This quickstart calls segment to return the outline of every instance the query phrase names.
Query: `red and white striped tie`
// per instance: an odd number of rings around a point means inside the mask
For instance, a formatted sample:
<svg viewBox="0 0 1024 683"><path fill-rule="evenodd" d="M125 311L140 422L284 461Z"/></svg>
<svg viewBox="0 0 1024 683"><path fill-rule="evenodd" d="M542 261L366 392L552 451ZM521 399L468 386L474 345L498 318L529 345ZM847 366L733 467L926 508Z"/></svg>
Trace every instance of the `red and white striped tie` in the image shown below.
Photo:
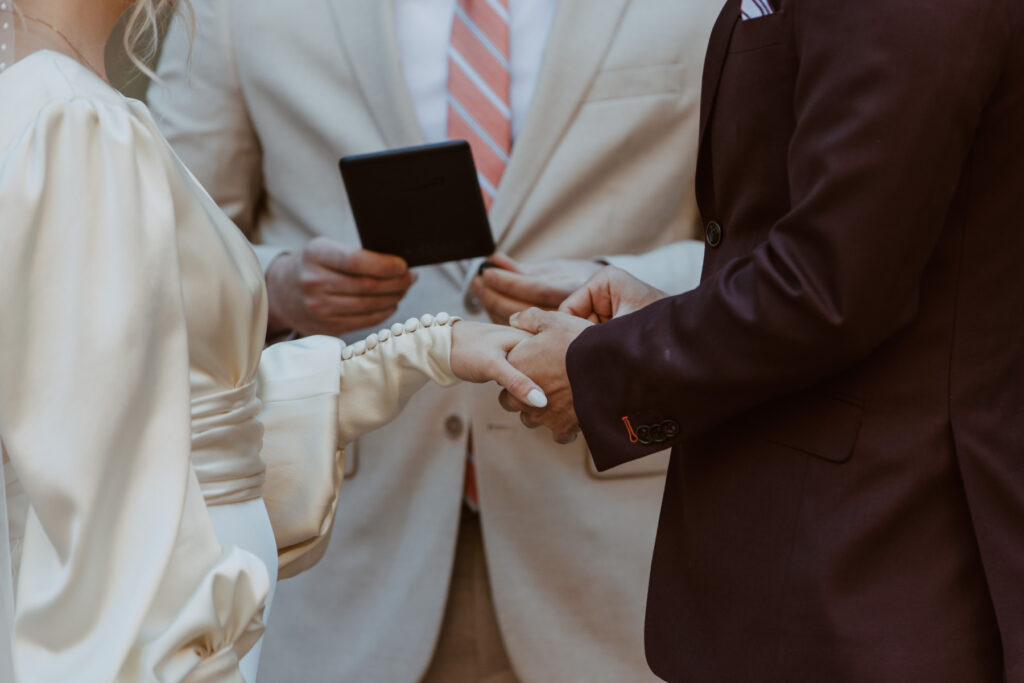
<svg viewBox="0 0 1024 683"><path fill-rule="evenodd" d="M458 0L453 21L448 56L449 67L447 132L450 139L464 139L470 144L477 170L485 206L490 210L507 164L512 144L511 125L509 57L509 0ZM479 510L472 437L470 433L464 487L464 500L474 510Z"/></svg>
<svg viewBox="0 0 1024 683"><path fill-rule="evenodd" d="M463 139L469 142L475 160L486 207L490 209L509 158L512 143L511 127L509 57L509 0L457 0L449 47L448 114L447 132L450 139Z"/></svg>

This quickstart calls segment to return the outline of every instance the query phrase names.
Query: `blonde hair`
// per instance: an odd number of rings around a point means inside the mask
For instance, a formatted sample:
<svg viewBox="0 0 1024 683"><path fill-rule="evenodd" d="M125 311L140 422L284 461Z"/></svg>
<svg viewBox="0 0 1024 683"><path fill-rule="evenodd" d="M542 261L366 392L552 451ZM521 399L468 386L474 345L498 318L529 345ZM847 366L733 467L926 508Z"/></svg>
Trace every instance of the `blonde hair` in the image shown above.
<svg viewBox="0 0 1024 683"><path fill-rule="evenodd" d="M138 70L151 79L157 78L149 64L157 54L160 40L162 23L174 13L183 12L187 17L191 35L194 31L194 17L189 0L136 0L128 12L123 37L123 47L128 57Z"/></svg>

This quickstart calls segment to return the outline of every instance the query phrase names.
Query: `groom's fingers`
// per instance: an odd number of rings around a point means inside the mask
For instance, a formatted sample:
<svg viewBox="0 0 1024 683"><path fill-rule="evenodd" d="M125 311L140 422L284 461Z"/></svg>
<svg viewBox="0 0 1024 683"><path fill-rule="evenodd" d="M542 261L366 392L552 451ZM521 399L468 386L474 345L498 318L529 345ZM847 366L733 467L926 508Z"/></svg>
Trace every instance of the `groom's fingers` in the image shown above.
<svg viewBox="0 0 1024 683"><path fill-rule="evenodd" d="M614 298L611 289L611 284L608 278L610 269L606 268L595 275L582 287L568 296L558 308L559 312L586 319L596 324L611 319L616 313Z"/></svg>
<svg viewBox="0 0 1024 683"><path fill-rule="evenodd" d="M499 403L503 409L509 412L522 412L528 409L528 406L510 394L507 390L503 390L499 395Z"/></svg>
<svg viewBox="0 0 1024 683"><path fill-rule="evenodd" d="M557 312L546 311L533 307L509 317L509 324L515 328L533 334L537 334L543 331L557 315Z"/></svg>
<svg viewBox="0 0 1024 683"><path fill-rule="evenodd" d="M556 442L563 445L574 442L577 438L579 433L579 428L563 433L553 433L553 437Z"/></svg>
<svg viewBox="0 0 1024 683"><path fill-rule="evenodd" d="M541 426L540 423L534 421L530 417L525 411L520 414L520 419L523 425L530 429L535 429Z"/></svg>
<svg viewBox="0 0 1024 683"><path fill-rule="evenodd" d="M596 308L589 285L585 286L574 292L567 297L558 308L558 311L564 313L578 317L588 319L594 322L599 322L599 317L596 312Z"/></svg>

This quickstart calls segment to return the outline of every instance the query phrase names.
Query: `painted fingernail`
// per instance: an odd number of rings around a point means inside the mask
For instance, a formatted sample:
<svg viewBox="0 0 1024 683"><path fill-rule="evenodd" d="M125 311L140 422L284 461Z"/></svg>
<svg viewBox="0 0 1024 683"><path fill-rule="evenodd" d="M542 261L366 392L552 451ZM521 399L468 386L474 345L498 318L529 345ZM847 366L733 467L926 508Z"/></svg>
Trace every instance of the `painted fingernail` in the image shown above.
<svg viewBox="0 0 1024 683"><path fill-rule="evenodd" d="M547 406L548 400L545 394L539 389L533 389L528 393L527 398L528 402L533 406L539 408L543 408Z"/></svg>

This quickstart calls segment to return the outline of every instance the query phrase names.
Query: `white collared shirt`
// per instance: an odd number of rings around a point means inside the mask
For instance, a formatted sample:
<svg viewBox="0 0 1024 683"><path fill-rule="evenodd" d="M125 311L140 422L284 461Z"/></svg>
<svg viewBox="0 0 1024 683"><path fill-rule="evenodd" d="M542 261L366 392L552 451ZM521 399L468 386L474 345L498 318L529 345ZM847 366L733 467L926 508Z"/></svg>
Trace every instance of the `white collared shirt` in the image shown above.
<svg viewBox="0 0 1024 683"><path fill-rule="evenodd" d="M415 113L427 142L439 142L447 139L447 101L448 61L447 52L457 0L393 0L397 43L404 75L412 97ZM510 87L512 136L515 140L528 112L536 86L548 37L558 0L510 0Z"/></svg>

